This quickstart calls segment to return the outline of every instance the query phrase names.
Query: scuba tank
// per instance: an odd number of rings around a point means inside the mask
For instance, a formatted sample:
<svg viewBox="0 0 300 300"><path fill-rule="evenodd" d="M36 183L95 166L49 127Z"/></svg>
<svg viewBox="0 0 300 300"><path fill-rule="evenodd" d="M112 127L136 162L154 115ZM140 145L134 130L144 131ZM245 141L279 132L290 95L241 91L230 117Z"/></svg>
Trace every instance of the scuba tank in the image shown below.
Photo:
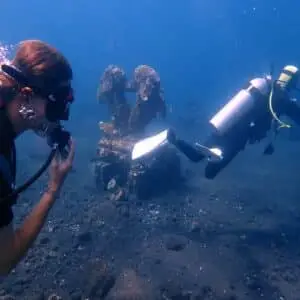
<svg viewBox="0 0 300 300"><path fill-rule="evenodd" d="M233 98L210 119L209 123L212 131L210 135L201 147L205 147L209 149L217 149L222 155L222 159L218 160L209 160L205 168L205 176L210 179L215 178L220 171L227 166L238 153L244 149L249 139L253 132L253 128L256 126L255 122L261 114L264 114L266 110L266 100L271 89L271 78L268 76L250 80L249 84L238 92Z"/></svg>

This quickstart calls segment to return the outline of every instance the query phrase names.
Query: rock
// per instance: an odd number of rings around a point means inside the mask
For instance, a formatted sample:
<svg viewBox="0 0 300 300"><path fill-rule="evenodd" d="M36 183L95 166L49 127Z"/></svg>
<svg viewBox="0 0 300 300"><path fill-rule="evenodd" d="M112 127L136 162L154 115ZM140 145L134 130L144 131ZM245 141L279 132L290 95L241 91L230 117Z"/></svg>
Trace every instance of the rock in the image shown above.
<svg viewBox="0 0 300 300"><path fill-rule="evenodd" d="M169 235L165 237L165 245L168 250L175 251L179 251L183 250L186 246L188 242L188 239L182 236L176 235Z"/></svg>
<svg viewBox="0 0 300 300"><path fill-rule="evenodd" d="M84 231L80 233L77 237L79 243L87 243L91 241L92 240L92 236L90 232L86 231Z"/></svg>
<svg viewBox="0 0 300 300"><path fill-rule="evenodd" d="M62 297L59 296L55 294L51 294L48 298L48 300L63 300Z"/></svg>
<svg viewBox="0 0 300 300"><path fill-rule="evenodd" d="M40 242L41 245L45 245L49 243L50 239L47 237L42 237L39 242Z"/></svg>
<svg viewBox="0 0 300 300"><path fill-rule="evenodd" d="M123 271L119 277L118 277L115 285L112 289L108 295L106 299L109 300L152 300L156 299L153 292L151 287L143 279L138 276L134 270L129 269Z"/></svg>
<svg viewBox="0 0 300 300"><path fill-rule="evenodd" d="M250 290L255 291L257 292L262 290L263 288L261 284L261 282L259 278L256 274L250 274L245 277L245 284Z"/></svg>
<svg viewBox="0 0 300 300"><path fill-rule="evenodd" d="M192 233L201 233L202 229L201 223L198 221L193 221L191 224L190 230L188 230Z"/></svg>

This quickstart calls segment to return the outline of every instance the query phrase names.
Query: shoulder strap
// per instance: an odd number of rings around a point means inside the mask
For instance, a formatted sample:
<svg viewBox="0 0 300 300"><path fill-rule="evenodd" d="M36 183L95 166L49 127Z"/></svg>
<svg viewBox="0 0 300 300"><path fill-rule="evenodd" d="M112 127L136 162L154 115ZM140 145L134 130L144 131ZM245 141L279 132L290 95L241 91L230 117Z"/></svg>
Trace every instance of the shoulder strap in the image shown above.
<svg viewBox="0 0 300 300"><path fill-rule="evenodd" d="M9 192L14 189L15 178L16 174L16 151L14 142L10 135L13 134L5 109L1 105L1 96L0 99L0 122L1 138L0 167L0 178L1 182L4 186L3 188Z"/></svg>
<svg viewBox="0 0 300 300"><path fill-rule="evenodd" d="M4 189L1 194L3 193L3 195L1 195L0 201L0 205L6 205L11 206L15 204L17 199L17 195L14 195L15 185L15 165L14 158L13 159L12 163L4 156L0 154L0 184L3 185L2 189ZM13 154L13 157L15 152L13 151L12 156Z"/></svg>
<svg viewBox="0 0 300 300"><path fill-rule="evenodd" d="M14 176L12 168L10 163L5 156L0 154L0 175L9 186L13 186L12 185L14 182Z"/></svg>

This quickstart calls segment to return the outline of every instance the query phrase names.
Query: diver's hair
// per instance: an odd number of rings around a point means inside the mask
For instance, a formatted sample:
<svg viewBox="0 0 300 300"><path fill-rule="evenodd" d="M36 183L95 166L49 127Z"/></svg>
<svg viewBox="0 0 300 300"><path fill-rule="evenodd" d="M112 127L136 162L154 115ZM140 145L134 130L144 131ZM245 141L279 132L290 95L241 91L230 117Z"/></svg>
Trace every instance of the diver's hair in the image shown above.
<svg viewBox="0 0 300 300"><path fill-rule="evenodd" d="M55 48L44 42L37 40L27 40L20 43L15 56L11 63L16 67L26 76L29 81L34 83L37 87L48 90L57 87L61 82L71 80L73 76L73 73L70 65L66 58Z"/></svg>
<svg viewBox="0 0 300 300"><path fill-rule="evenodd" d="M73 76L72 68L67 60L58 50L44 42L37 40L25 40L19 44L15 56L11 62L13 66L19 69L33 85L46 91L51 91L51 89L56 88L61 82L71 80ZM0 73L0 98L5 101L8 101L15 97L19 90L17 82L4 73Z"/></svg>

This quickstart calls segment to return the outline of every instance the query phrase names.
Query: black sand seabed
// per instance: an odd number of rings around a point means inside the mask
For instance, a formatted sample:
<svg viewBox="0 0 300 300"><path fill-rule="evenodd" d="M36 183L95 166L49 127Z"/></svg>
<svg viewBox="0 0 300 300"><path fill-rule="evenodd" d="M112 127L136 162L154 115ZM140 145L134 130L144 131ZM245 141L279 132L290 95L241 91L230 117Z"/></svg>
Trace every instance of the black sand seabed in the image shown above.
<svg viewBox="0 0 300 300"><path fill-rule="evenodd" d="M289 149L279 143L273 157L263 158L259 146L240 155L229 168L213 181L206 180L203 176L203 166L190 164L183 159L187 182L162 198L131 204L129 212L117 208L96 191L91 173L87 162L93 153L95 143L85 138L77 138L77 151L75 168L65 184L62 195L51 212L47 223L33 248L19 266L0 284L0 299L223 299L290 299L300 299L300 201L299 196L300 144L292 143ZM44 177L22 197L15 209L17 220L21 219L39 196L45 182ZM27 149L20 156L20 180L25 179L44 159L35 155L27 156Z"/></svg>

